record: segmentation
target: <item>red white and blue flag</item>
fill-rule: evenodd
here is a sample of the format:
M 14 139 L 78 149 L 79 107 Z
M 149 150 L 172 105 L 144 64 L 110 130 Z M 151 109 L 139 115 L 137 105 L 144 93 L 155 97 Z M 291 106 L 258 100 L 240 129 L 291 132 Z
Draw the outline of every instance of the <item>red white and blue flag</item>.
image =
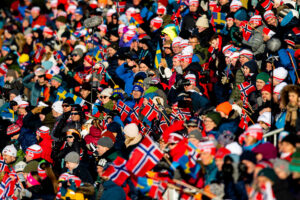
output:
M 261 6 L 265 9 L 265 11 L 271 10 L 273 8 L 273 4 L 274 5 L 272 0 L 265 0 L 262 4 L 261 2 Z
M 147 134 L 145 137 L 139 145 L 133 150 L 127 163 L 126 164 L 127 169 L 131 172 L 137 176 L 143 176 L 145 175 L 147 171 L 151 170 L 161 159 L 163 157 L 163 153 L 159 148 Z
M 153 102 L 151 99 L 149 99 L 147 104 L 143 110 L 142 110 L 141 114 L 145 116 L 145 118 L 146 118 L 150 121 L 151 121 L 159 116 L 159 112 L 160 113 L 158 108 Z
M 126 168 L 126 160 L 118 156 L 110 166 L 104 171 L 103 175 L 104 177 L 108 177 L 110 179 L 118 185 L 121 186 L 130 175 Z
M 126 121 L 125 120 L 129 114 L 131 110 L 132 109 L 123 102 L 124 101 L 119 100 L 118 104 L 117 105 L 117 110 L 119 111 L 121 118 L 122 121 Z

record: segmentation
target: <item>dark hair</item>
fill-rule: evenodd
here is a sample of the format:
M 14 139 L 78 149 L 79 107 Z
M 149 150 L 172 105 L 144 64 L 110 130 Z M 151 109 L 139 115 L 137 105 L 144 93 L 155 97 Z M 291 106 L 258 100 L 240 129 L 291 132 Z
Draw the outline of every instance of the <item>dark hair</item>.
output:
M 58 185 L 58 181 L 53 171 L 50 163 L 46 162 L 40 164 L 40 168 L 46 171 L 46 173 L 47 177 L 51 180 L 52 184 L 55 194 L 59 191 L 57 191 Z

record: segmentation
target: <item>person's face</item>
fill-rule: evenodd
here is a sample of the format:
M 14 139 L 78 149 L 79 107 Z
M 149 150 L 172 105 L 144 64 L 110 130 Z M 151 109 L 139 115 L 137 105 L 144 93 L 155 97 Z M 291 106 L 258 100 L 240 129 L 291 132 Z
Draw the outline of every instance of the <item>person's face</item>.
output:
M 248 174 L 252 174 L 254 172 L 255 168 L 255 164 L 250 161 L 246 160 L 244 160 L 241 162 L 247 166 L 247 172 Z
M 42 122 L 44 121 L 46 116 L 43 114 L 39 114 L 39 117 Z
M 76 21 L 80 21 L 82 17 L 82 15 L 76 13 L 74 14 L 75 20 Z
M 77 169 L 78 164 L 70 162 L 66 162 L 66 168 L 70 170 L 71 171 L 75 169 L 76 167 Z
M 29 26 L 29 21 L 27 20 L 23 20 L 23 24 L 22 22 L 23 28 L 25 28 Z
M 220 0 L 218 1 L 221 6 L 226 5 L 224 4 L 228 3 L 228 0 Z
M 267 177 L 263 176 L 259 176 L 258 178 L 257 176 L 257 183 L 259 187 L 260 188 L 264 188 L 265 187 L 267 182 L 271 182 L 272 183 Z
M 39 12 L 33 11 L 31 13 L 33 19 L 35 19 L 39 16 Z
M 108 56 L 111 57 L 116 53 L 116 49 L 115 51 L 113 48 L 109 48 L 107 49 L 108 51 Z
M 281 149 L 283 153 L 294 153 L 296 149 L 295 148 L 293 145 L 288 142 L 283 141 L 281 145 Z
M 107 147 L 104 147 L 100 145 L 97 145 L 97 151 L 100 157 L 101 156 L 105 153 L 105 152 L 109 150 Z
M 3 55 L 4 58 L 8 53 L 8 51 L 1 50 L 1 54 Z
M 13 62 L 13 60 L 7 60 L 4 62 L 8 65 L 11 65 Z
M 80 120 L 80 116 L 78 111 L 72 111 L 71 113 L 71 117 L 72 121 L 79 121 Z
M 228 18 L 227 20 L 226 18 L 226 22 L 229 29 L 230 28 L 234 25 L 234 20 L 232 18 Z
M 149 70 L 148 66 L 143 63 L 142 62 L 139 66 L 139 71 L 147 72 L 148 68 Z
M 66 141 L 72 143 L 74 142 L 74 137 L 71 132 L 67 132 L 66 135 Z
M 186 92 L 192 90 L 193 89 L 193 85 L 191 84 L 189 85 L 184 85 L 184 89 Z
M 133 72 L 134 73 L 140 72 L 139 71 L 139 66 L 136 64 L 135 63 L 131 69 Z
M 164 52 L 168 55 L 172 53 L 170 45 L 165 45 L 164 48 Z
M 195 146 L 198 146 L 200 142 L 198 139 L 194 138 L 190 138 L 187 140 Z
M 279 94 L 275 93 L 273 93 L 273 101 L 276 103 L 280 102 L 279 101 Z
M 9 96 L 9 101 L 12 101 L 16 96 L 16 94 L 12 93 L 10 93 Z
M 267 24 L 270 25 L 277 27 L 277 21 L 275 17 L 272 17 L 267 20 Z
M 202 163 L 206 166 L 210 164 L 211 164 L 212 161 L 214 157 L 213 158 L 213 154 L 212 156 L 209 152 L 202 152 L 200 156 Z
M 142 95 L 143 94 L 139 91 L 135 91 L 135 89 L 132 93 L 133 98 L 135 99 L 139 99 Z
M 266 42 L 270 39 L 270 37 L 264 33 L 262 33 L 263 41 Z
M 27 163 L 32 160 L 33 160 L 33 158 L 27 154 L 26 153 L 25 158 Z
M 210 42 L 210 46 L 215 49 L 218 49 L 219 41 L 219 39 L 215 39 Z
M 222 171 L 222 167 L 224 163 L 224 162 L 223 158 L 217 158 L 219 159 L 215 159 L 215 163 L 218 169 L 218 171 Z
M 101 166 L 97 166 L 97 172 L 99 176 L 100 177 L 101 177 L 104 171 L 103 167 Z
M 256 143 L 256 139 L 254 137 L 250 136 L 245 136 L 245 146 L 249 146 L 255 143 Z
M 292 106 L 296 106 L 298 103 L 298 95 L 294 92 L 289 92 L 288 94 L 289 102 Z
M 172 59 L 173 63 L 173 67 L 180 66 L 180 59 L 174 58 Z
M 71 111 L 71 105 L 65 103 L 64 102 L 62 106 L 63 108 L 63 112 L 65 113 Z
M 104 95 L 102 95 L 100 94 L 99 98 L 103 104 L 105 104 L 109 102 L 109 97 Z
M 225 56 L 225 61 L 226 65 L 229 65 L 231 63 L 230 59 L 231 58 L 227 56 L 226 58 Z
M 231 58 L 230 61 L 231 61 L 231 65 L 235 66 L 238 59 L 239 58 Z
M 245 67 L 244 65 L 243 70 L 245 76 L 249 76 L 250 74 L 250 70 L 246 65 Z
M 242 65 L 243 65 L 250 60 L 246 57 L 244 56 L 239 56 L 239 60 L 241 64 Z
M 18 114 L 21 115 L 25 115 L 26 113 L 26 112 L 25 108 L 23 108 L 19 107 L 18 110 Z
M 180 64 L 182 69 L 183 70 L 188 67 L 190 63 L 188 62 L 183 61 L 185 60 L 180 60 Z
M 88 90 L 82 89 L 81 88 L 80 93 L 83 99 L 86 99 L 90 93 L 90 91 Z
M 170 35 L 164 34 L 164 38 L 166 41 L 170 41 L 172 39 L 168 36 Z
M 239 9 L 235 7 L 231 7 L 230 10 L 230 12 L 234 13 Z
M 260 90 L 264 87 L 265 83 L 263 80 L 257 79 L 256 82 L 256 86 L 257 90 Z
M 259 121 L 260 126 L 265 130 L 267 130 L 269 127 L 267 124 L 261 121 Z
M 198 43 L 199 45 L 198 39 L 196 38 L 189 38 L 189 45 L 191 45 L 194 50 L 196 46 Z
M 25 40 L 26 38 L 26 42 L 27 44 L 31 44 L 32 42 L 32 37 L 26 37 Z
M 182 49 L 181 48 L 179 45 L 174 45 L 176 46 L 172 46 L 173 52 L 176 54 L 180 53 Z
M 190 5 L 189 8 L 190 12 L 196 12 L 198 8 L 198 6 L 196 5 Z
M 136 6 L 140 4 L 141 0 L 133 0 L 133 5 Z
M 53 79 L 52 79 L 50 83 L 51 85 L 52 86 L 56 88 L 58 88 L 61 84 L 57 81 Z
M 208 132 L 212 130 L 216 127 L 218 127 L 216 125 L 212 120 L 212 119 L 206 117 L 204 120 L 204 123 L 206 132 Z
M 272 100 L 271 99 L 271 94 L 270 93 L 266 91 L 262 91 L 261 94 L 262 94 L 262 98 L 264 102 Z
M 9 164 L 15 161 L 17 159 L 15 157 L 5 154 L 3 154 L 3 158 L 7 164 Z
M 189 133 L 194 130 L 198 130 L 197 129 L 199 130 L 197 126 L 189 126 L 187 127 L 188 133 Z M 200 131 L 201 131 L 201 130 L 200 129 Z
M 77 62 L 80 58 L 81 57 L 77 54 L 72 54 L 72 58 L 74 62 Z
M 275 168 L 274 169 L 274 170 L 276 174 L 279 178 L 279 179 L 283 180 L 287 178 L 288 176 L 288 174 L 284 171 L 277 167 Z

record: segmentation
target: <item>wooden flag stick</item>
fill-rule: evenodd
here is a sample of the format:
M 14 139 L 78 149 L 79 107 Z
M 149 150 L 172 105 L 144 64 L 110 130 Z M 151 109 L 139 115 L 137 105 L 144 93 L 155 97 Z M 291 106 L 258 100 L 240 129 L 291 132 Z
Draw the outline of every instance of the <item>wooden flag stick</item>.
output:
M 252 123 L 255 124 L 253 120 L 251 118 L 248 111 L 246 109 L 242 108 L 242 110 L 244 110 L 246 115 L 247 115 Z
M 300 84 L 300 80 L 297 72 L 295 64 L 291 55 L 287 50 L 287 53 L 289 57 L 294 70 L 296 75 L 298 84 Z

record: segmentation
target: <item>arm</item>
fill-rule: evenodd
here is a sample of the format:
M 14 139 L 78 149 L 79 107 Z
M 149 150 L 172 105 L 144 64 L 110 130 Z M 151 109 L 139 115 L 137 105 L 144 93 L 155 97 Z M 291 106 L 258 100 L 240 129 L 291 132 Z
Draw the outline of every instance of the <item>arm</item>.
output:
M 32 73 L 23 78 L 23 85 L 27 88 L 32 89 L 34 85 L 34 82 L 31 82 L 31 79 L 35 76 L 34 73 Z

